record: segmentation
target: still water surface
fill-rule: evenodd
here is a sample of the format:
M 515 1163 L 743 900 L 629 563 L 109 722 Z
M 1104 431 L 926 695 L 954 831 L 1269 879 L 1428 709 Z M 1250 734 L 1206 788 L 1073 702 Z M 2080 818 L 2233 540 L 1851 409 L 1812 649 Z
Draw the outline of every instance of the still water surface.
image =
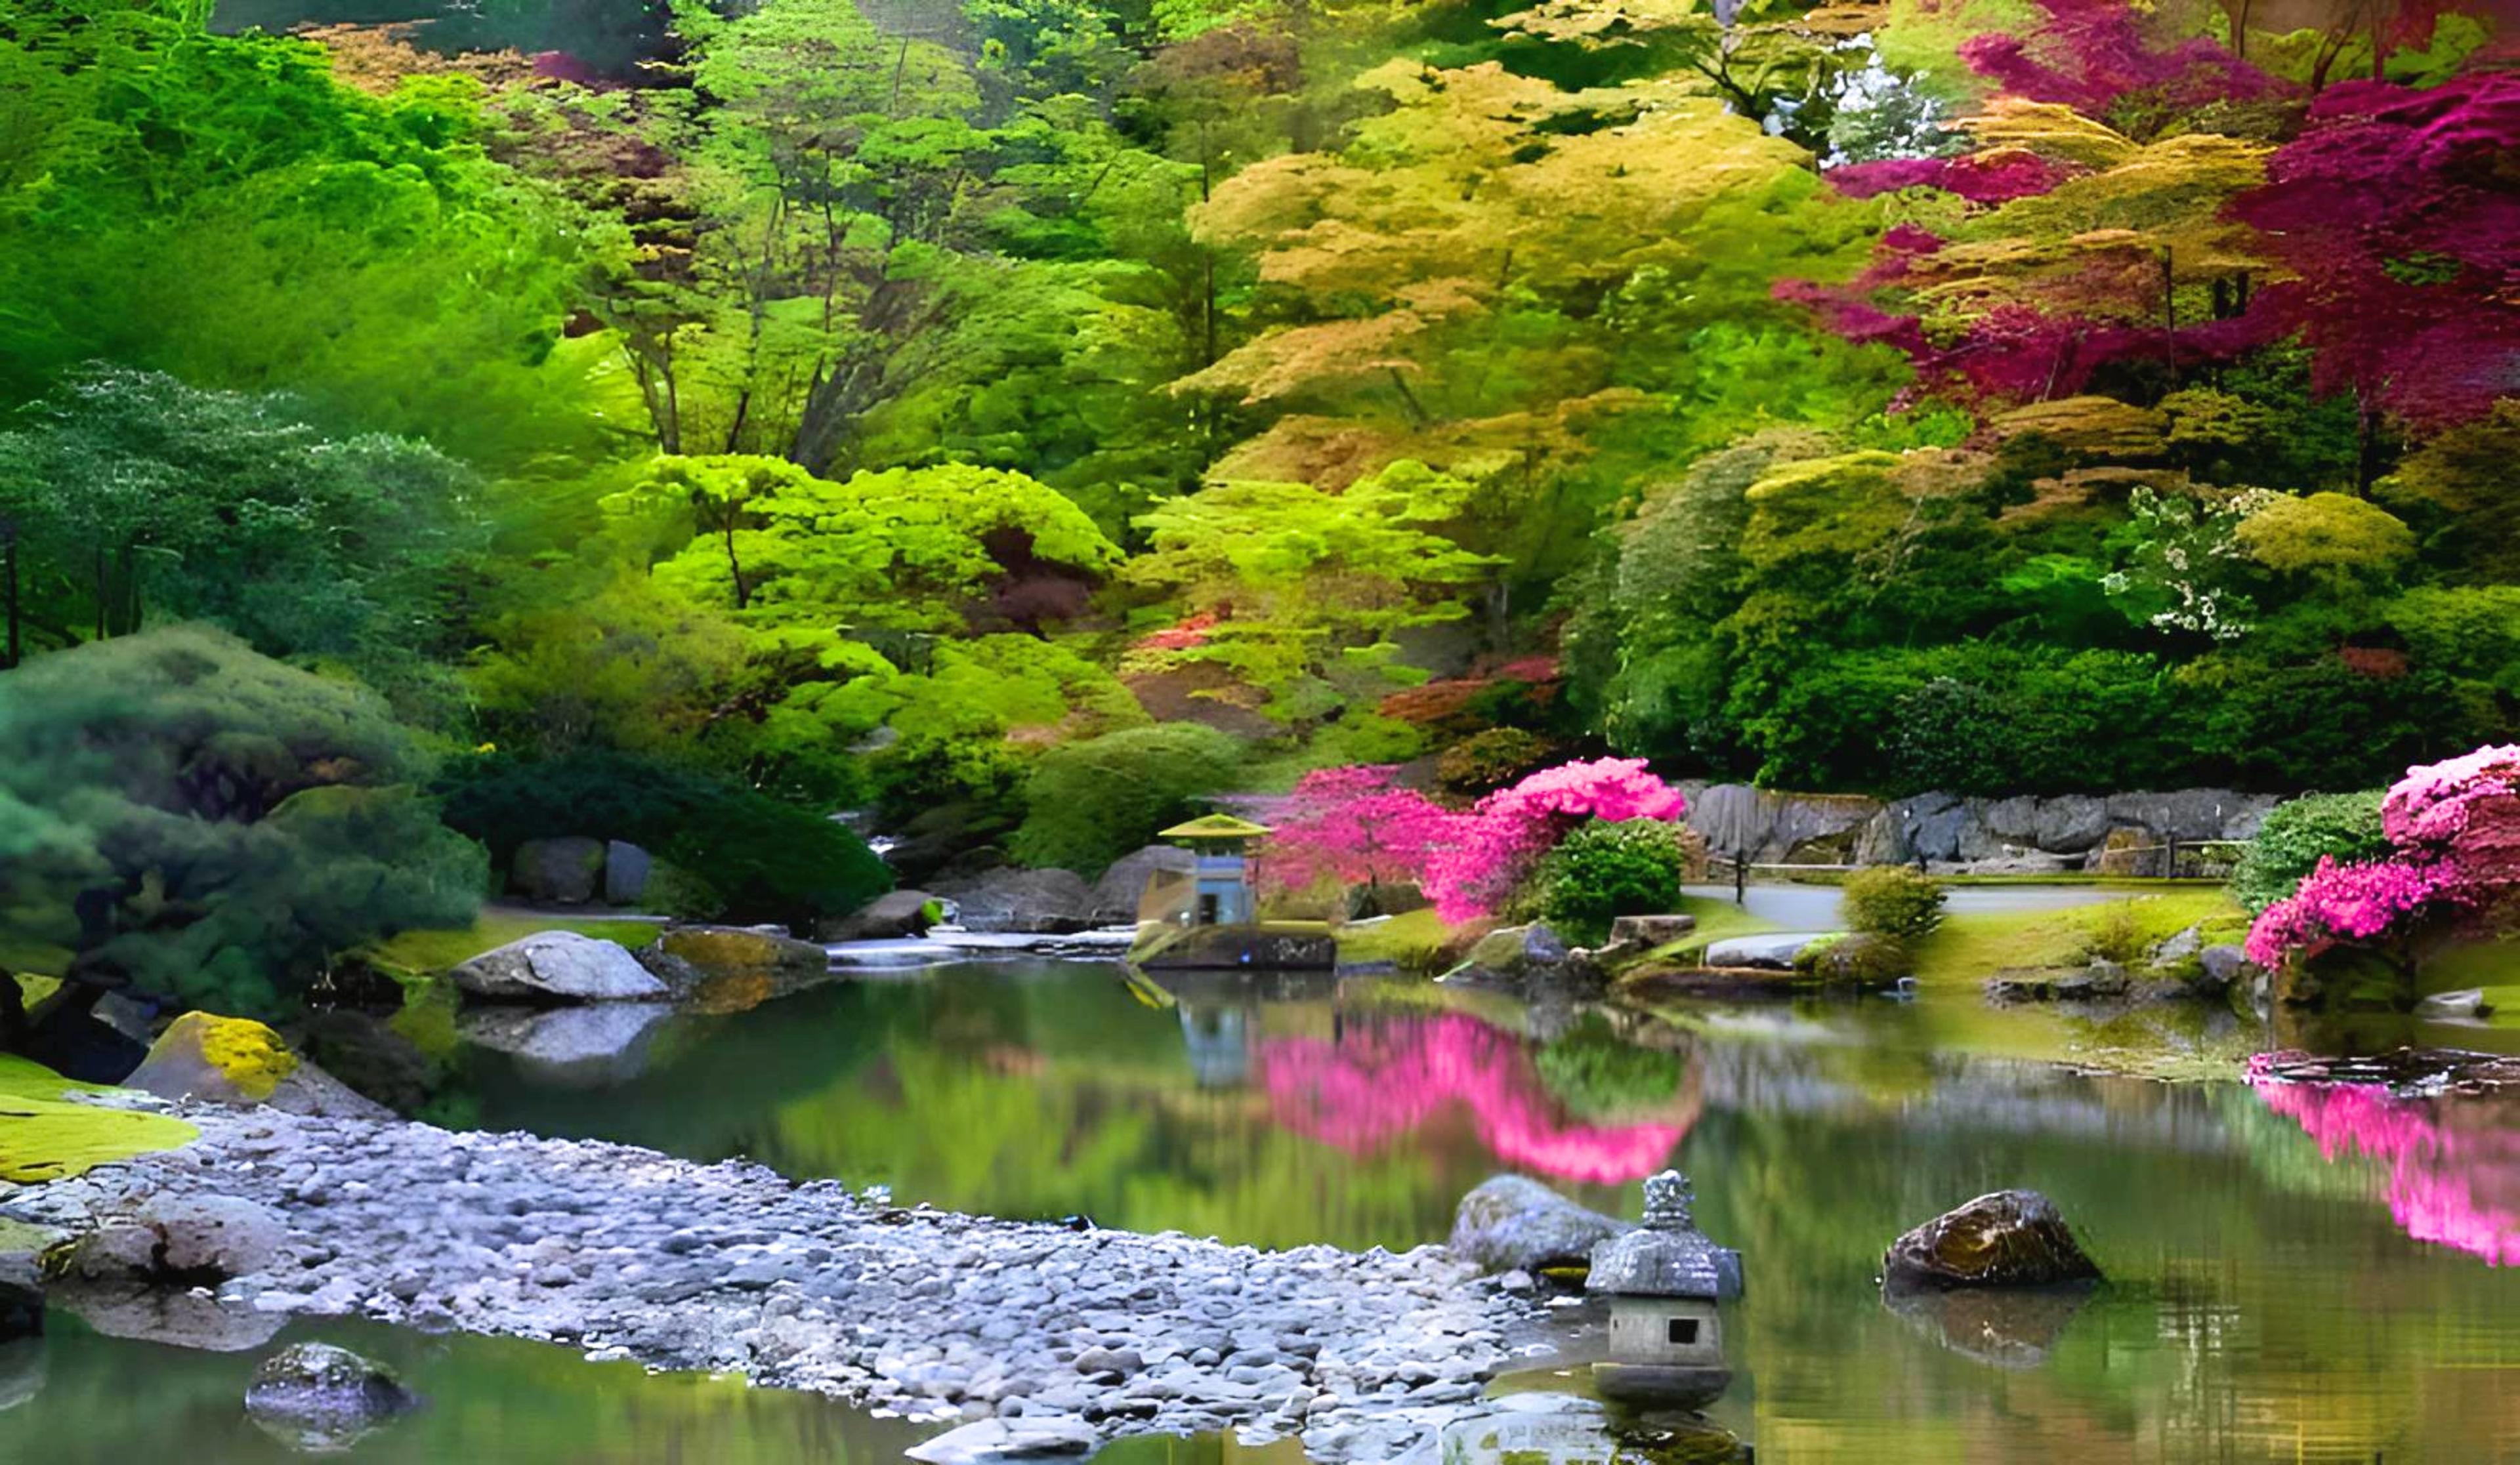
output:
M 1418 985 L 1234 977 L 1135 988 L 1109 965 L 1009 962 L 831 987 L 732 1016 L 675 1018 L 618 1063 L 556 1072 L 484 1051 L 472 1059 L 483 1126 L 636 1141 L 703 1160 L 747 1154 L 792 1174 L 889 1185 L 901 1201 L 1282 1244 L 1411 1245 L 1442 1239 L 1460 1193 L 1501 1168 L 1544 1176 L 1591 1204 L 1634 1213 L 1637 1180 L 1668 1163 L 1694 1176 L 1702 1224 L 1746 1254 L 1750 1289 L 1731 1333 L 1741 1377 L 1713 1414 L 1771 1461 L 1888 1465 L 2520 1461 L 2520 1110 L 2498 1097 L 2392 1098 L 2384 1089 L 2253 1086 L 2244 1059 L 2264 1040 L 2228 1021 L 2092 1029 L 2088 1053 L 2150 1043 L 2221 1081 L 2169 1084 L 1984 1053 L 2048 1017 L 1956 1018 L 1927 1001 L 1685 1013 L 1675 1021 L 1446 1002 Z M 403 1368 L 430 1406 L 353 1451 L 361 1461 L 851 1461 L 891 1459 L 922 1431 L 796 1396 L 581 1361 L 568 1351 L 502 1340 L 438 1339 L 344 1321 L 290 1332 L 357 1346 Z M 99 1337 L 62 1318 L 26 1389 L 27 1353 L 0 1357 L 0 1459 L 263 1461 L 282 1457 L 236 1409 L 254 1354 L 202 1354 Z M 1881 1247 L 1901 1229 L 1972 1195 L 2005 1185 L 2035 1185 L 2057 1199 L 2112 1280 L 2088 1299 L 1969 1300 L 1902 1314 L 1884 1308 L 1871 1282 Z M 1108 1462 L 1289 1460 L 1220 1441 L 1148 1441 L 1105 1454 Z
M 1544 1176 L 1592 1204 L 1634 1213 L 1637 1180 L 1669 1163 L 1696 1177 L 1701 1223 L 1746 1253 L 1750 1285 L 1736 1336 L 1742 1379 L 1716 1414 L 1773 1461 L 2520 1461 L 2520 1103 L 2498 1098 L 2395 1099 L 2382 1090 L 2252 1086 L 2240 1058 L 2260 1041 L 2246 1031 L 2191 1040 L 2223 1081 L 2170 1084 L 1953 1052 L 1931 1014 L 1891 1002 L 1721 1015 L 1694 1023 L 1438 1004 L 1421 986 L 1224 976 L 1149 991 L 1100 965 L 1004 962 L 826 989 L 744 1014 L 681 1020 L 657 1033 L 633 1073 L 551 1075 L 485 1053 L 477 1071 L 485 1126 L 632 1140 L 706 1160 L 745 1153 L 789 1173 L 890 1185 L 899 1200 L 1263 1243 L 1410 1246 L 1442 1239 L 1460 1194 L 1500 1168 Z M 1893 1313 L 1871 1286 L 1879 1251 L 1896 1232 L 1971 1195 L 2013 1184 L 2054 1196 L 2112 1280 L 2089 1301 Z

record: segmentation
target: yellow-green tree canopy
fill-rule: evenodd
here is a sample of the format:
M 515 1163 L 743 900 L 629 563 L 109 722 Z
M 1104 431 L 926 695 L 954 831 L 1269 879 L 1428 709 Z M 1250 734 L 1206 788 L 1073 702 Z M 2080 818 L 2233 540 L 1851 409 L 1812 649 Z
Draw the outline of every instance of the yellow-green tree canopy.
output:
M 659 554 L 658 580 L 696 599 L 756 613 L 755 619 L 929 632 L 963 629 L 995 598 L 1002 601 L 1044 580 L 1090 586 L 1118 565 L 1121 553 L 1071 501 L 1024 474 L 959 465 L 858 473 L 839 483 L 822 479 L 784 460 L 739 456 L 656 459 L 637 487 L 606 503 Z M 1011 620 L 1038 620 L 1035 605 L 1003 606 Z M 1081 599 L 1050 609 L 1081 610 Z

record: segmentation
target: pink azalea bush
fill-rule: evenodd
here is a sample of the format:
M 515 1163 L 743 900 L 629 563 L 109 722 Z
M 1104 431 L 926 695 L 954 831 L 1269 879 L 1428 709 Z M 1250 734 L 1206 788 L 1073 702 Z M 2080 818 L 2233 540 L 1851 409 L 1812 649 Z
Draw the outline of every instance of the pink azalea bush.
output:
M 1687 815 L 1686 797 L 1646 770 L 1643 759 L 1604 759 L 1570 763 L 1538 772 L 1482 799 L 1461 825 L 1452 844 L 1434 855 L 1422 883 L 1443 920 L 1459 923 L 1494 913 L 1529 874 L 1538 860 L 1587 817 L 1610 822 L 1643 820 L 1675 821 Z
M 2254 921 L 2245 947 L 2251 960 L 2271 969 L 2295 956 L 2310 957 L 2342 943 L 2373 943 L 2402 937 L 2417 922 L 2451 911 L 2473 908 L 2520 887 L 2520 745 L 2490 746 L 2438 764 L 2414 767 L 2388 792 L 2382 809 L 2384 832 L 2398 853 L 2386 860 L 2350 865 L 2324 858 L 2288 898 L 2269 906 Z
M 1394 769 L 1387 766 L 1349 766 L 1314 771 L 1300 779 L 1278 814 L 1260 865 L 1263 881 L 1280 890 L 1301 890 L 1327 878 L 1364 886 L 1422 882 L 1433 859 L 1460 839 L 1467 817 L 1441 806 L 1418 790 L 1396 785 Z
M 2407 777 L 2389 790 L 2383 805 L 2383 830 L 2392 842 L 2404 848 L 2431 850 L 2452 857 L 2484 855 L 2489 844 L 2498 844 L 2495 817 L 2520 792 L 2520 745 L 2489 746 L 2442 763 L 2410 769 Z
M 2406 922 L 2446 903 L 2462 903 L 2468 898 L 2454 867 L 2398 860 L 2342 866 L 2328 856 L 2301 882 L 2293 896 L 2271 905 L 2253 921 L 2245 949 L 2250 960 L 2272 970 L 2292 955 L 2312 956 L 2341 942 L 2364 942 L 2384 938 Z

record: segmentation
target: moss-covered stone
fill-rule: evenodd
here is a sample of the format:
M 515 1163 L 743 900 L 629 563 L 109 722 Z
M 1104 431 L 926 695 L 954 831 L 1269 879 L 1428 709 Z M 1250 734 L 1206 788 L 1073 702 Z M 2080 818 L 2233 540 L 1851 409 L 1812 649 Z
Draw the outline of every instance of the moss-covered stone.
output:
M 94 1087 L 72 1083 L 28 1060 L 0 1054 L 0 1181 L 34 1183 L 78 1175 L 93 1167 L 185 1144 L 199 1136 L 196 1127 L 164 1115 L 141 1113 L 69 1101 L 70 1093 L 98 1090 Z
M 275 1031 L 258 1022 L 196 1011 L 182 1015 L 160 1035 L 138 1069 L 126 1081 L 126 1086 L 168 1098 L 190 1098 L 241 1104 L 263 1103 L 297 1069 L 299 1060 Z

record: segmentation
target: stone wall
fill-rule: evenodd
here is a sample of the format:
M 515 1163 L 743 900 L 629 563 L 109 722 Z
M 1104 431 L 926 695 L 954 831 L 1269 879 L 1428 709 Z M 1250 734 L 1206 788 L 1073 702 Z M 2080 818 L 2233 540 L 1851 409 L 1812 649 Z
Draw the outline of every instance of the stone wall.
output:
M 1934 872 L 1977 873 L 2087 871 L 2136 875 L 2168 874 L 2166 845 L 2247 840 L 2281 797 L 2216 789 L 1991 799 L 1931 792 L 1888 802 L 1858 795 L 1777 793 L 1740 784 L 1682 784 L 1691 803 L 1688 821 L 1720 859 L 1746 853 L 1753 864 L 1858 865 L 1925 863 Z

